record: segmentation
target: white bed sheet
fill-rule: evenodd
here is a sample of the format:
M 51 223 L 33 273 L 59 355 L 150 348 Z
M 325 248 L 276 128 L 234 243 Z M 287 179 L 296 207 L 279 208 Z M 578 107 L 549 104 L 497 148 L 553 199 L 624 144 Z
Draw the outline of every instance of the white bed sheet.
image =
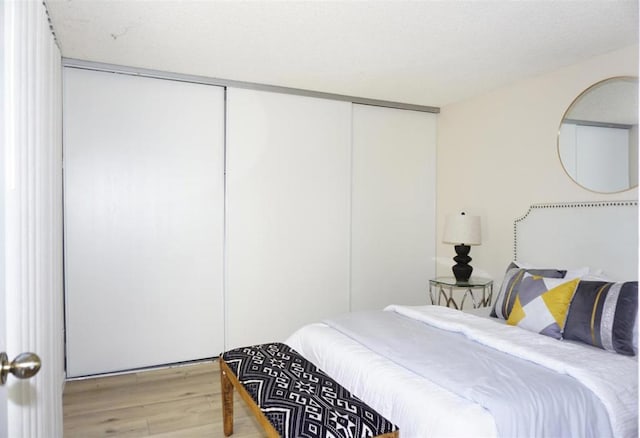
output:
M 351 392 L 357 395 L 386 418 L 393 422 L 399 427 L 401 438 L 453 437 L 496 437 L 497 433 L 494 419 L 485 409 L 458 396 L 373 352 L 350 338 L 322 323 L 316 323 L 304 327 L 293 334 L 286 343 L 336 380 Z M 466 421 L 456 421 L 461 418 Z
M 373 352 L 345 335 L 324 324 L 312 324 L 301 329 L 287 340 L 287 344 L 298 351 L 352 392 L 359 396 L 400 428 L 402 438 L 417 438 L 437 436 L 454 437 L 473 437 L 497 436 L 497 430 L 493 417 L 482 407 L 454 394 Z M 612 368 L 598 364 L 595 376 L 599 380 L 609 380 L 611 385 L 620 384 L 605 374 L 629 374 L 629 370 L 633 370 L 634 374 L 625 379 L 629 385 L 634 386 L 635 399 L 631 400 L 627 396 L 622 403 L 625 412 L 633 403 L 637 412 L 637 358 L 624 357 L 590 347 L 573 345 L 559 346 L 562 342 L 543 337 L 532 342 L 544 350 L 546 342 L 554 353 L 554 364 L 560 364 L 561 349 L 577 354 L 576 348 L 585 350 L 582 360 L 612 363 Z M 467 316 L 457 312 L 453 320 Z M 524 337 L 539 336 L 525 331 Z M 539 355 L 536 348 L 532 350 L 534 359 Z M 492 324 L 499 325 L 485 320 L 480 325 Z M 572 370 L 571 361 L 570 357 L 566 365 Z M 615 363 L 621 363 L 621 369 L 613 367 Z M 608 392 L 609 388 L 605 385 L 600 391 Z M 634 425 L 626 425 L 626 432 Z M 515 342 L 511 348 L 519 349 Z M 522 330 L 513 326 L 508 329 Z M 622 428 L 614 427 L 619 433 Z M 637 424 L 637 413 L 634 419 Z
M 464 309 L 463 312 L 466 313 L 472 314 L 479 317 L 487 318 L 491 318 L 490 315 L 492 308 L 492 306 L 488 306 L 486 307 Z M 497 319 L 496 318 L 492 318 L 493 321 L 506 323 L 506 321 Z

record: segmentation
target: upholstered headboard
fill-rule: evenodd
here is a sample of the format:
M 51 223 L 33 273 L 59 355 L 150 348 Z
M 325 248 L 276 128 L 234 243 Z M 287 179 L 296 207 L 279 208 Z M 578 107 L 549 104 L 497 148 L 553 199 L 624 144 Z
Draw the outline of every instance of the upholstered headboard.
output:
M 605 276 L 618 281 L 638 279 L 638 201 L 628 201 L 579 202 L 561 203 L 535 204 L 521 217 L 514 221 L 514 259 L 534 265 L 576 267 L 587 266 L 593 269 L 602 269 Z

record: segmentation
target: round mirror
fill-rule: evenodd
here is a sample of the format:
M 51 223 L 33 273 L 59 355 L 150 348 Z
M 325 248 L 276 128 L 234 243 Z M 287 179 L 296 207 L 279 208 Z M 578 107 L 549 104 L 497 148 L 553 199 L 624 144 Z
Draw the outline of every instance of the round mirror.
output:
M 558 152 L 562 165 L 569 176 L 578 184 L 588 190 L 603 193 L 612 193 L 629 189 L 638 185 L 638 79 L 631 77 L 618 77 L 602 81 L 590 87 L 574 100 L 565 113 L 558 133 Z

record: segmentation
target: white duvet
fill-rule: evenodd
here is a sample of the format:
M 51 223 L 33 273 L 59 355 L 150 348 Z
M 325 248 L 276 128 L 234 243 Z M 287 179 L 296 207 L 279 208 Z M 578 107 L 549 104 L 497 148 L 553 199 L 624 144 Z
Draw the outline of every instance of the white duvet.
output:
M 497 436 L 496 424 L 491 414 L 481 406 L 444 389 L 428 379 L 421 377 L 402 366 L 394 363 L 327 325 L 319 323 L 301 328 L 287 340 L 288 344 L 378 411 L 399 426 L 402 438 L 441 436 L 450 437 Z M 386 311 L 393 311 L 442 329 L 463 333 L 477 342 L 531 361 L 576 378 L 597 395 L 607 409 L 614 436 L 625 437 L 637 436 L 638 401 L 637 397 L 637 360 L 579 344 L 560 341 L 450 309 L 437 306 L 410 307 L 390 306 Z

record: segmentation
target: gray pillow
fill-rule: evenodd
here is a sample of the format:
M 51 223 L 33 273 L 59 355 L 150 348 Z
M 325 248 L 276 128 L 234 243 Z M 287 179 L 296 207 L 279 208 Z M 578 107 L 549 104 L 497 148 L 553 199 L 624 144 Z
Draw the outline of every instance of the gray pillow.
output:
M 607 350 L 621 354 L 632 356 L 636 354 L 636 347 L 634 343 L 634 332 L 638 311 L 638 281 L 626 282 L 580 281 L 571 303 L 564 329 L 563 338 L 569 340 L 575 340 Z

